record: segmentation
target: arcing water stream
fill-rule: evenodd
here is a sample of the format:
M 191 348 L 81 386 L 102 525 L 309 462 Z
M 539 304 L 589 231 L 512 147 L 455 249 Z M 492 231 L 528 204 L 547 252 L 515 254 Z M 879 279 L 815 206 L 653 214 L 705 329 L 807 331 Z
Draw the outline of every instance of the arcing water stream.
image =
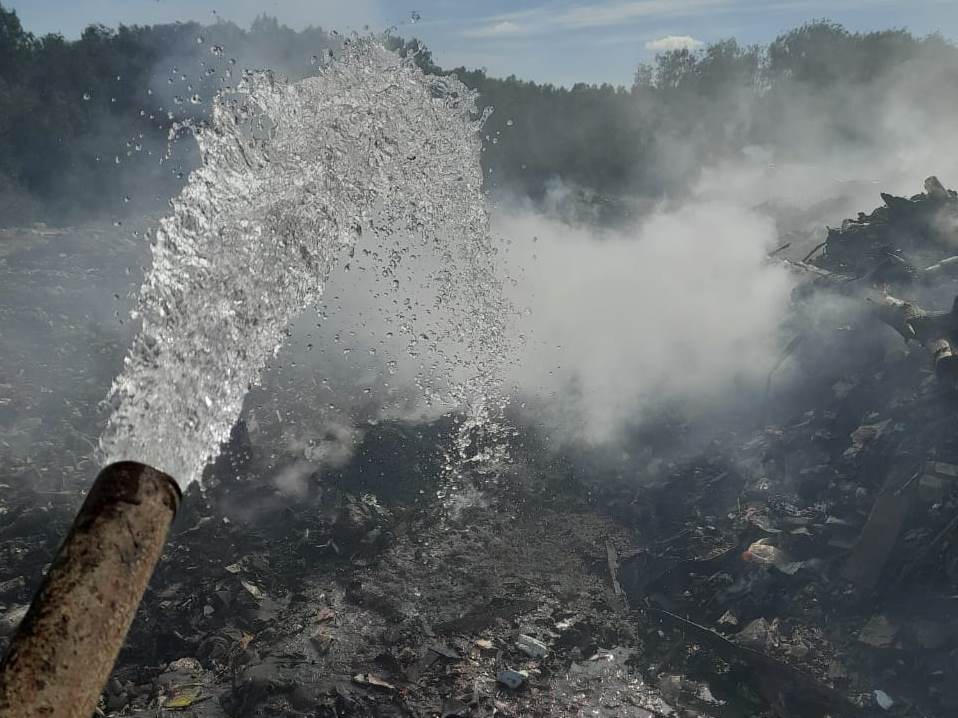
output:
M 154 233 L 153 265 L 142 286 L 139 312 L 143 325 L 110 394 L 114 409 L 99 446 L 103 463 L 127 459 L 149 464 L 177 478 L 183 487 L 196 480 L 239 416 L 245 394 L 280 343 L 291 320 L 321 296 L 326 281 L 337 260 L 371 238 L 393 242 L 396 264 L 408 253 L 434 255 L 430 293 L 443 318 L 428 337 L 411 334 L 411 345 L 423 339 L 441 350 L 431 373 L 459 377 L 442 389 L 445 401 L 465 408 L 472 419 L 463 424 L 465 432 L 490 419 L 489 408 L 508 349 L 504 326 L 507 313 L 492 263 L 494 252 L 483 202 L 479 159 L 482 119 L 476 114 L 474 94 L 455 79 L 425 76 L 410 59 L 401 59 L 371 39 L 353 41 L 316 75 L 290 85 L 266 73 L 248 74 L 235 91 L 217 97 L 209 124 L 194 130 L 204 160 Z

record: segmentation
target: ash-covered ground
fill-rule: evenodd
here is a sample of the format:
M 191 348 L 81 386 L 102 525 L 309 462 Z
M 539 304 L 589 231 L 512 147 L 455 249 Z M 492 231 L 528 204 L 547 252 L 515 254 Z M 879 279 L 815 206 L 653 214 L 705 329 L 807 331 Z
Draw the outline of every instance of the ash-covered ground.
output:
M 958 535 L 958 400 L 952 348 L 958 340 L 954 251 L 958 197 L 931 179 L 914 198 L 884 197 L 884 206 L 834 228 L 813 255 L 773 254 L 801 277 L 783 327 L 781 360 L 770 375 L 762 405 L 692 419 L 676 409 L 636 426 L 623 457 L 559 445 L 517 417 L 506 466 L 464 478 L 453 492 L 438 485 L 452 418 L 417 423 L 372 420 L 352 438 L 351 457 L 313 474 L 297 469 L 299 457 L 241 422 L 200 489 L 187 493 L 169 543 L 99 709 L 106 716 L 779 716 L 951 716 L 958 706 Z M 0 624 L 6 636 L 14 629 L 82 498 L 81 477 L 92 473 L 81 434 L 38 462 L 36 436 L 92 421 L 79 407 L 50 426 L 33 426 L 23 418 L 57 395 L 39 391 L 45 359 L 26 343 L 4 348 L 19 368 L 4 371 L 2 494 L 0 504 Z M 30 243 L 56 240 L 35 230 L 2 237 L 4 262 L 15 256 L 18 270 L 4 288 L 8 298 L 31 291 Z M 76 344 L 56 348 L 82 364 L 85 350 L 122 351 L 128 338 L 123 327 L 97 344 L 78 330 Z M 135 287 L 136 277 L 105 271 L 101 279 Z M 286 468 L 297 476 L 292 483 L 274 480 Z M 63 289 L 62 310 L 69 317 L 70 293 Z M 8 325 L 36 318 L 9 314 Z

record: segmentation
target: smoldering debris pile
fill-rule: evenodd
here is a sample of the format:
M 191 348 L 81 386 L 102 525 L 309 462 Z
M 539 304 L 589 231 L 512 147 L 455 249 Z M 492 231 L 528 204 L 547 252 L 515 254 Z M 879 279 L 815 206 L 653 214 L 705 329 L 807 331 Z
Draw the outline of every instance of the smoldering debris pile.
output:
M 824 249 L 824 253 L 808 265 L 807 260 L 790 263 L 795 268 L 810 272 L 815 281 L 809 286 L 868 302 L 872 315 L 898 332 L 905 341 L 921 345 L 931 356 L 935 371 L 943 385 L 954 390 L 958 384 L 958 299 L 953 282 L 958 275 L 958 256 L 953 255 L 958 247 L 958 197 L 954 191 L 946 190 L 935 176 L 925 180 L 926 192 L 908 199 L 882 194 L 885 205 L 868 215 L 860 213 L 857 220 L 846 220 L 840 229 L 830 229 L 826 241 L 813 250 Z M 925 301 L 944 309 L 927 309 L 922 306 Z
M 881 192 L 884 205 L 869 214 L 859 213 L 857 218 L 845 220 L 839 228 L 830 228 L 823 246 L 824 253 L 815 260 L 816 265 L 830 271 L 859 277 L 870 276 L 876 279 L 905 282 L 916 280 L 923 270 L 932 276 L 944 268 L 935 265 L 942 259 L 951 257 L 958 248 L 958 193 L 947 189 L 933 175 L 924 182 L 925 192 L 906 199 Z
M 272 478 L 297 462 L 238 426 L 226 451 L 207 476 L 207 493 L 190 495 L 100 708 L 105 715 L 282 716 L 672 716 L 952 716 L 958 705 L 958 512 L 958 404 L 953 377 L 940 363 L 955 342 L 950 310 L 958 283 L 951 272 L 958 196 L 930 179 L 923 194 L 908 199 L 885 196 L 883 207 L 831 231 L 816 255 L 788 259 L 802 278 L 761 417 L 726 423 L 705 448 L 681 445 L 685 424 L 657 427 L 634 452 L 643 462 L 604 473 L 583 459 L 551 453 L 531 428 L 516 432 L 512 466 L 495 481 L 479 476 L 452 513 L 437 485 L 448 421 L 419 426 L 384 422 L 362 432 L 349 463 L 297 482 L 294 493 Z M 4 477 L 10 488 L 0 498 L 0 633 L 15 624 L 80 497 L 63 491 L 41 494 L 32 475 Z
M 783 361 L 795 362 L 792 389 L 776 396 L 771 377 L 763 430 L 725 435 L 709 456 L 689 459 L 637 493 L 633 504 L 644 535 L 622 560 L 619 580 L 634 603 L 648 606 L 645 659 L 682 690 L 689 706 L 704 685 L 714 697 L 731 703 L 745 696 L 753 713 L 786 716 L 885 715 L 945 716 L 958 710 L 958 689 L 949 678 L 958 668 L 958 437 L 954 426 L 958 407 L 951 352 L 958 337 L 958 318 L 954 313 L 958 196 L 932 177 L 925 182 L 926 192 L 909 199 L 883 195 L 884 206 L 830 231 L 818 257 L 790 261 L 806 281 L 797 289 Z

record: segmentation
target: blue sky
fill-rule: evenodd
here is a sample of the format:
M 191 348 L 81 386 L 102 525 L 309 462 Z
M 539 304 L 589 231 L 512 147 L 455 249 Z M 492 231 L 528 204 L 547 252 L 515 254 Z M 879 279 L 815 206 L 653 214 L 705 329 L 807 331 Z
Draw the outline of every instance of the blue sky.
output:
M 812 18 L 829 18 L 857 31 L 906 26 L 920 36 L 934 31 L 958 40 L 958 3 L 954 0 L 590 0 L 369 0 L 231 0 L 208 2 L 201 0 L 0 0 L 5 6 L 15 8 L 28 29 L 36 33 L 57 32 L 75 38 L 84 26 L 96 21 L 107 25 L 195 20 L 208 23 L 219 17 L 246 26 L 256 15 L 264 12 L 297 29 L 311 24 L 348 29 L 397 27 L 401 35 L 422 37 L 442 66 L 484 67 L 494 75 L 514 74 L 527 79 L 569 84 L 579 81 L 630 84 L 635 65 L 652 57 L 656 48 L 704 43 L 732 36 L 746 43 L 770 41 L 778 34 Z

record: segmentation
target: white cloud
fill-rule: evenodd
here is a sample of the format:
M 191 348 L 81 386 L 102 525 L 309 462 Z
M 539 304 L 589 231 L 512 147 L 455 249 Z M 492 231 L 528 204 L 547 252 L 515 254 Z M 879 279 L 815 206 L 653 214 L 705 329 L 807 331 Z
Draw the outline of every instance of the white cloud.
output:
M 641 19 L 683 16 L 714 9 L 718 10 L 727 9 L 729 5 L 735 5 L 727 0 L 685 0 L 677 3 L 673 0 L 634 0 L 623 2 L 608 2 L 589 5 L 573 5 L 556 15 L 555 20 L 560 26 L 580 28 L 613 26 Z
M 576 30 L 630 26 L 664 20 L 775 11 L 800 11 L 812 13 L 840 5 L 844 7 L 880 6 L 893 0 L 569 0 L 553 0 L 534 4 L 526 9 L 496 14 L 476 19 L 476 29 L 464 31 L 464 37 L 487 38 L 520 33 L 525 36 Z M 941 2 L 941 0 L 924 0 L 928 2 Z
M 590 28 L 616 27 L 640 21 L 680 17 L 730 11 L 746 0 L 604 0 L 588 3 L 563 1 L 556 3 L 540 4 L 524 10 L 488 16 L 480 20 L 478 28 L 462 33 L 468 37 L 482 38 L 516 34 L 528 35 Z
M 645 43 L 645 48 L 650 51 L 658 53 L 679 50 L 693 50 L 703 46 L 704 43 L 688 35 L 667 35 Z
M 517 34 L 522 32 L 522 27 L 518 24 L 510 20 L 504 20 L 473 30 L 466 31 L 464 35 L 468 37 L 482 38 L 508 36 Z

